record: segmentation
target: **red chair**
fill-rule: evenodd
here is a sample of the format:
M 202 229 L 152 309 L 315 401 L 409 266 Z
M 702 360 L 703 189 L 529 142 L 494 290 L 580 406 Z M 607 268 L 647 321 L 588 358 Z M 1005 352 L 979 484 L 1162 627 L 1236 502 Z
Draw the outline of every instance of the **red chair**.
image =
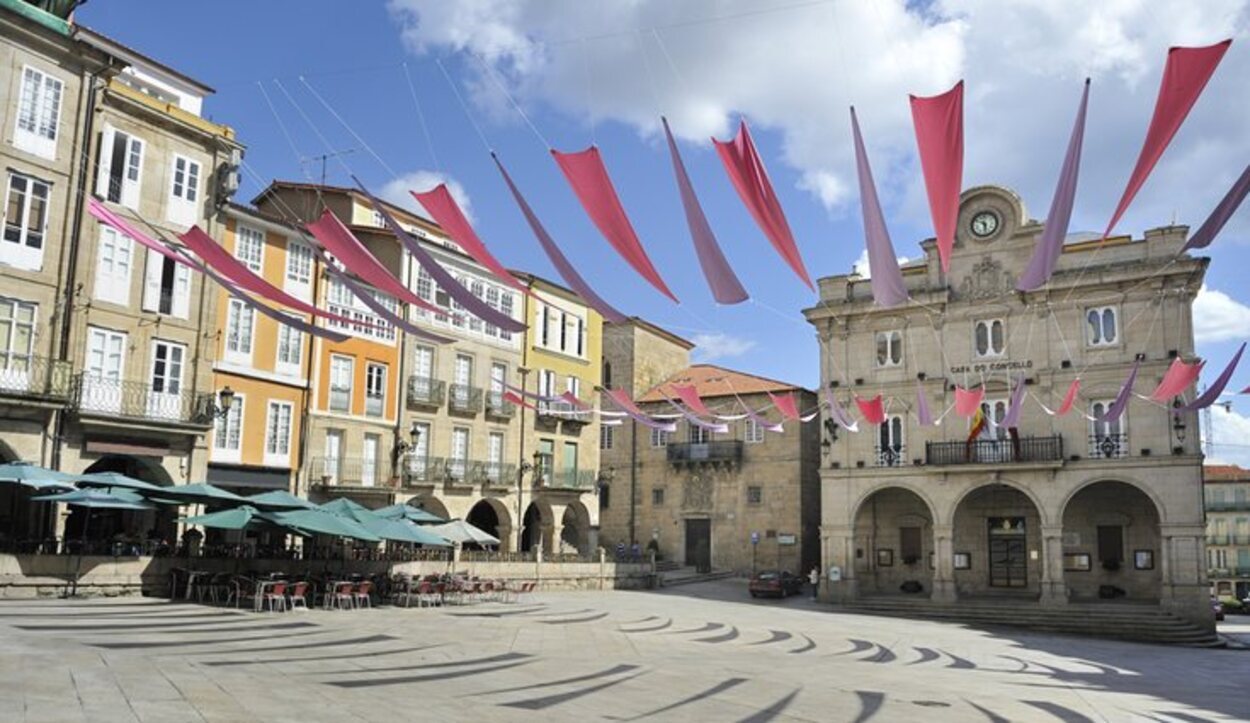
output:
M 271 612 L 286 611 L 287 607 L 286 600 L 286 594 L 287 582 L 274 582 L 266 587 L 264 583 L 261 585 L 263 601 L 263 606 Z
M 353 594 L 352 592 L 353 604 L 357 607 L 372 607 L 371 602 L 371 594 L 373 585 L 372 581 L 364 581 L 356 585 Z
M 289 610 L 302 609 L 307 610 L 308 608 L 306 596 L 309 585 L 308 581 L 301 581 L 294 584 L 291 591 L 288 595 Z

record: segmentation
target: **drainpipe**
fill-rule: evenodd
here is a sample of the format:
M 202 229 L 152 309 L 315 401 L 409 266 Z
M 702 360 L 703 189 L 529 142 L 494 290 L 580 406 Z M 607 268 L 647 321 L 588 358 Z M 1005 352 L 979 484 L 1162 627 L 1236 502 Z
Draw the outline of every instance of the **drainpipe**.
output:
M 629 534 L 631 550 L 636 541 L 637 475 L 637 421 L 631 418 L 630 481 L 630 513 Z
M 292 494 L 299 496 L 301 479 L 304 470 L 308 447 L 313 363 L 320 350 L 320 338 L 309 334 L 308 353 L 305 358 L 304 386 L 301 395 L 301 417 L 299 447 L 295 472 L 295 480 Z M 314 272 L 312 282 L 312 302 L 315 306 L 319 300 L 319 288 L 321 281 L 320 256 L 314 254 Z M 311 323 L 317 323 L 315 317 Z

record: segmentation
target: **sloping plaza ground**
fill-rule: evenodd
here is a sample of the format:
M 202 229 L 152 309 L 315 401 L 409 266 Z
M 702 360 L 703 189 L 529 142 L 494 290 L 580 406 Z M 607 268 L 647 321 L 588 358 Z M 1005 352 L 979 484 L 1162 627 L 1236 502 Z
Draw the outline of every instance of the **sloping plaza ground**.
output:
M 805 599 L 751 601 L 742 581 L 725 580 L 655 592 L 548 593 L 512 603 L 487 602 L 462 606 L 259 614 L 144 598 L 0 601 L 0 721 L 397 721 L 624 720 L 775 721 L 1232 720 L 1250 718 L 1250 652 L 1178 648 L 997 630 L 989 632 L 956 625 L 839 614 Z

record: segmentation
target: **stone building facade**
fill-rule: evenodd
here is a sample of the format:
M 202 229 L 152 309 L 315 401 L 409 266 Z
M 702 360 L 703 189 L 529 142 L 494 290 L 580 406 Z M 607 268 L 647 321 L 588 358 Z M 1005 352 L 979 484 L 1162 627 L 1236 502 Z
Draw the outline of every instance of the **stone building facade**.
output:
M 1178 254 L 1188 229 L 1176 226 L 1148 230 L 1142 239 L 1119 237 L 1067 245 L 1048 286 L 1023 294 L 1013 289 L 1041 230 L 1014 192 L 986 185 L 964 191 L 949 275 L 941 272 L 933 240 L 923 242 L 925 258 L 902 269 L 912 302 L 892 309 L 873 304 L 869 280 L 854 274 L 820 279 L 820 304 L 805 312 L 821 343 L 821 382 L 839 403 L 854 410 L 853 398 L 885 397 L 888 421 L 851 433 L 827 423 L 822 479 L 822 567 L 841 573 L 823 592 L 834 601 L 903 593 L 948 603 L 963 599 L 999 599 L 1006 607 L 1034 601 L 1051 606 L 1107 598 L 1153 604 L 1210 628 L 1197 419 L 1134 397 L 1118 422 L 1093 422 L 1084 415 L 1104 411 L 1135 364 L 1141 365 L 1135 391 L 1148 395 L 1175 357 L 1193 358 L 1192 302 L 1200 287 L 1207 260 Z M 1014 381 L 1027 385 L 1023 412 L 1016 432 L 990 424 L 979 438 L 969 440 L 969 421 L 947 413 L 939 425 L 922 427 L 915 416 L 918 389 L 938 416 L 952 405 L 955 385 L 985 389 L 984 415 L 1001 422 Z M 1081 381 L 1074 412 L 1051 417 L 1041 407 L 1056 408 L 1073 380 Z
M 1207 564 L 1212 594 L 1221 598 L 1233 598 L 1240 601 L 1250 599 L 1250 471 L 1235 465 L 1207 465 L 1204 469 L 1204 499 L 1207 523 Z

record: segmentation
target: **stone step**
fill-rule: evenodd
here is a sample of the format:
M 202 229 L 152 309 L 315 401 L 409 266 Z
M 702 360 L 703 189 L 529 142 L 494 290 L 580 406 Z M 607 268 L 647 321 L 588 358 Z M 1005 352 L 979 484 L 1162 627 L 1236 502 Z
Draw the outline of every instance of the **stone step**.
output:
M 700 573 L 694 572 L 694 568 L 683 568 L 679 571 L 661 574 L 661 583 L 663 587 L 670 587 L 705 582 L 733 577 L 734 573 L 730 571 L 714 571 L 707 573 Z

